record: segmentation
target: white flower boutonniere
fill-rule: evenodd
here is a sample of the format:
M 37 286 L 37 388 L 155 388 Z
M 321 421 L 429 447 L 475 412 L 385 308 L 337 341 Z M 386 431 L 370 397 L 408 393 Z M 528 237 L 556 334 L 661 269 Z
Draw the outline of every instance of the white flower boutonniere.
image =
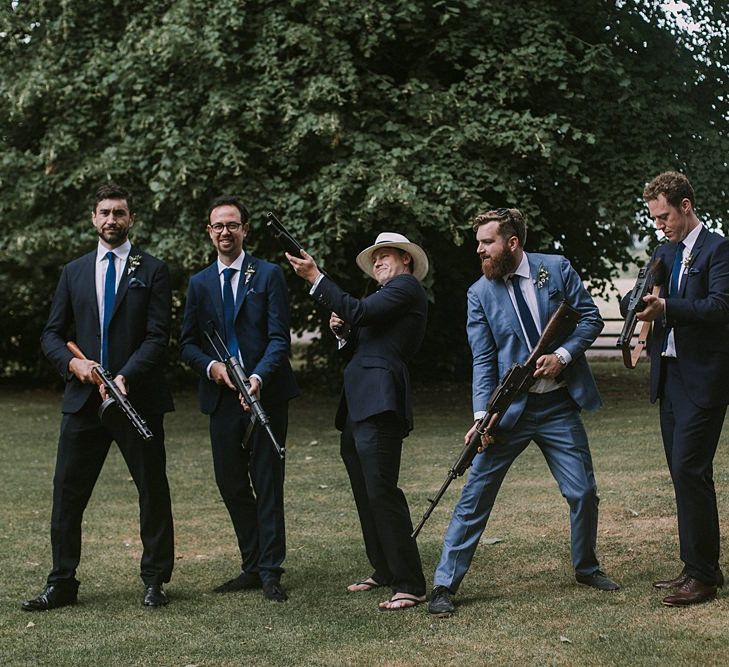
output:
M 543 265 L 539 266 L 537 278 L 535 284 L 538 289 L 541 289 L 549 279 L 549 273 Z
M 244 275 L 245 275 L 245 279 L 244 284 L 247 286 L 251 278 L 255 273 L 256 269 L 254 265 L 253 264 L 249 264 L 245 270 Z
M 682 261 L 682 265 L 684 269 L 688 269 L 690 266 L 694 258 L 691 254 L 688 254 Z
M 142 260 L 142 256 L 138 254 L 129 256 L 128 261 L 128 275 L 132 276 L 140 265 Z

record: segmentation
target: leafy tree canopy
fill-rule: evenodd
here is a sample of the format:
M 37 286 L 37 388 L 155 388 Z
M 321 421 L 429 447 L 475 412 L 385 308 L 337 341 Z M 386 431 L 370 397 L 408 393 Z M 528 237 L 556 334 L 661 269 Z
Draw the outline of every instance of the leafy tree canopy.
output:
M 471 365 L 463 333 L 465 290 L 479 272 L 469 221 L 481 209 L 513 205 L 529 216 L 528 250 L 565 253 L 584 277 L 601 289 L 630 259 L 631 238 L 643 208 L 640 196 L 643 184 L 662 169 L 681 169 L 693 180 L 702 217 L 716 227 L 729 221 L 727 186 L 727 3 L 707 0 L 683 10 L 684 28 L 653 2 L 445 0 L 248 0 L 110 0 L 21 0 L 3 3 L 0 42 L 0 316 L 5 334 L 0 343 L 0 374 L 42 373 L 37 342 L 61 264 L 94 246 L 89 199 L 97 184 L 112 179 L 131 188 L 136 195 L 138 220 L 133 239 L 169 263 L 174 276 L 176 316 L 180 314 L 188 275 L 212 260 L 204 219 L 208 200 L 221 193 L 239 193 L 253 213 L 252 252 L 278 262 L 284 258 L 264 230 L 264 212 L 274 210 L 327 271 L 354 294 L 362 294 L 366 282 L 352 259 L 383 230 L 399 231 L 428 250 L 433 268 L 427 282 L 432 302 L 428 336 L 420 357 L 423 372 L 459 373 Z M 327 319 L 307 296 L 305 287 L 287 267 L 296 329 L 315 329 Z

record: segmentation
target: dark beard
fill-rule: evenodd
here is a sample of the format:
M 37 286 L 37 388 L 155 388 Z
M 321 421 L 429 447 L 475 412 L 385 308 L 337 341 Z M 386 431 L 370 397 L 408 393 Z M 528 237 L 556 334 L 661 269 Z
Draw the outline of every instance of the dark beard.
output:
M 118 227 L 112 230 L 103 227 L 101 230 L 97 230 L 98 236 L 103 240 L 110 245 L 115 246 L 123 244 L 126 240 L 128 236 L 128 229 Z
M 482 260 L 481 265 L 483 275 L 489 280 L 501 279 L 515 270 L 513 253 L 509 250 L 505 250 L 503 253 L 496 257 L 492 256 L 487 260 Z

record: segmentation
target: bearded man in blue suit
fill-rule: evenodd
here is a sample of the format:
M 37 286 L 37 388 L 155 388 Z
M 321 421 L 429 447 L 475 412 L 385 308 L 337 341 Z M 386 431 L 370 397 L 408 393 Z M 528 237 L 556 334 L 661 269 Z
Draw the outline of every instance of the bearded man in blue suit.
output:
M 82 516 L 113 440 L 117 442 L 139 493 L 141 539 L 143 546 L 140 575 L 145 585 L 143 604 L 148 607 L 161 607 L 169 602 L 162 585 L 170 580 L 174 562 L 173 524 L 165 458 L 163 416 L 174 406 L 162 372 L 168 344 L 171 320 L 171 295 L 167 265 L 131 244 L 127 236 L 135 221 L 131 193 L 112 183 L 97 189 L 91 220 L 99 237 L 98 248 L 64 266 L 41 339 L 42 350 L 66 382 L 62 407 L 62 417 L 54 482 L 51 539 L 53 566 L 45 589 L 38 597 L 22 603 L 25 611 L 42 611 L 76 603 L 79 583 L 75 576 L 80 561 Z M 147 423 L 155 438 L 145 442 L 127 420 L 102 422 L 98 411 L 103 399 L 94 382 L 98 359 Z M 88 359 L 76 359 L 65 344 L 73 338 Z
M 602 403 L 584 354 L 604 327 L 598 310 L 569 261 L 563 256 L 525 253 L 526 223 L 520 210 L 514 208 L 489 211 L 476 217 L 474 227 L 484 276 L 469 288 L 467 332 L 473 356 L 473 418 L 478 421 L 499 381 L 514 363 L 524 363 L 546 324 L 564 299 L 581 314 L 576 330 L 552 352 L 537 359 L 535 376 L 538 380 L 529 392 L 513 403 L 500 421 L 499 441 L 484 435 L 485 450 L 476 457 L 445 536 L 443 551 L 435 573 L 429 612 L 440 617 L 450 615 L 455 609 L 453 598 L 468 570 L 502 482 L 511 464 L 532 440 L 539 446 L 570 508 L 572 562 L 577 582 L 603 590 L 616 590 L 619 586 L 600 570 L 596 549 L 598 498 L 588 440 L 579 414 L 581 409 L 596 410 Z M 475 426 L 464 436 L 467 443 Z
M 666 606 L 683 606 L 701 603 L 714 599 L 725 578 L 719 567 L 720 539 L 718 511 L 713 476 L 713 462 L 729 401 L 729 240 L 705 228 L 694 212 L 695 194 L 687 178 L 679 172 L 666 172 L 654 178 L 645 188 L 643 195 L 657 229 L 665 234 L 667 241 L 656 249 L 651 261 L 660 263 L 659 273 L 667 277 L 659 294 L 645 296 L 646 307 L 637 317 L 644 321 L 652 321 L 650 401 L 660 400 L 660 422 L 664 451 L 675 492 L 682 571 L 674 578 L 653 582 L 656 588 L 672 593 L 662 600 Z
M 227 373 L 225 364 L 220 361 L 205 335 L 214 326 L 224 339 L 230 353 L 238 357 L 251 383 L 251 392 L 257 394 L 270 420 L 270 425 L 278 443 L 284 447 L 288 423 L 288 401 L 299 394 L 289 361 L 290 339 L 289 300 L 282 270 L 279 266 L 254 257 L 242 249 L 250 227 L 248 210 L 236 197 L 219 197 L 208 208 L 208 233 L 218 255 L 216 262 L 190 278 L 180 341 L 182 359 L 200 375 L 199 402 L 201 411 L 210 416 L 210 433 L 216 482 L 233 524 L 242 558 L 242 573 L 214 589 L 221 593 L 260 588 L 267 599 L 283 603 L 288 596 L 280 581 L 286 551 L 283 495 L 284 465 L 263 427 L 258 424 L 245 442 L 251 414 L 242 408 L 239 396 Z

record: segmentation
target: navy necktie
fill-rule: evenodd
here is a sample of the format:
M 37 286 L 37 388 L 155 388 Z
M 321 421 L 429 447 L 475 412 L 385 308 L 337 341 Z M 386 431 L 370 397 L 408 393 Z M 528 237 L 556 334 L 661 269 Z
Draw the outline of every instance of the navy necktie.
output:
M 116 293 L 116 281 L 115 254 L 109 250 L 105 256 L 108 261 L 107 270 L 105 280 L 103 310 L 103 320 L 101 365 L 108 370 L 109 330 L 109 323 L 113 312 Z
M 531 348 L 535 347 L 539 339 L 539 334 L 534 320 L 526 302 L 520 287 L 520 275 L 512 275 L 511 280 L 518 309 L 521 321 L 526 332 Z
M 239 353 L 239 348 L 235 330 L 235 325 L 234 321 L 235 313 L 235 304 L 231 281 L 233 275 L 236 269 L 231 268 L 227 268 L 223 270 L 224 279 L 223 296 L 225 328 L 225 332 L 228 349 L 231 355 L 237 357 Z
M 683 251 L 685 247 L 683 242 L 678 242 L 676 252 L 673 264 L 670 283 L 669 296 L 675 296 L 678 294 L 682 269 L 683 255 Z

